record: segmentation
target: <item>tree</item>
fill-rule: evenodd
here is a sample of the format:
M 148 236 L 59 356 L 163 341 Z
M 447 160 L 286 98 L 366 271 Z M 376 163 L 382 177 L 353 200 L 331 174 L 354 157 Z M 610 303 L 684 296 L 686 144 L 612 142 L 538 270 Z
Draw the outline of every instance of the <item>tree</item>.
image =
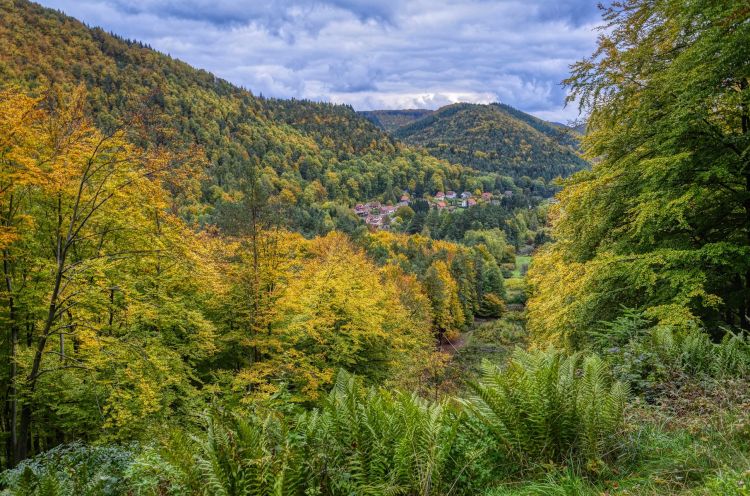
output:
M 117 368 L 117 364 L 135 367 L 140 358 L 133 350 L 141 348 L 145 356 L 167 358 L 147 345 L 149 338 L 134 332 L 131 312 L 143 294 L 152 303 L 168 283 L 166 274 L 173 273 L 174 259 L 185 256 L 180 247 L 187 236 L 180 221 L 166 211 L 170 206 L 169 195 L 162 182 L 179 159 L 156 148 L 147 152 L 131 145 L 122 126 L 105 135 L 94 128 L 84 112 L 85 92 L 78 89 L 68 98 L 52 91 L 45 99 L 31 99 L 13 91 L 2 93 L 0 125 L 15 129 L 4 146 L 2 180 L 6 187 L 4 220 L 10 233 L 23 222 L 23 233 L 4 247 L 5 300 L 10 332 L 9 344 L 11 367 L 8 392 L 11 428 L 18 430 L 10 439 L 9 460 L 18 461 L 29 455 L 32 434 L 40 445 L 57 433 L 34 427 L 35 412 L 52 409 L 59 395 L 48 390 L 82 377 L 80 395 L 90 394 L 98 386 L 84 383 L 88 378 Z M 126 373 L 122 378 L 132 379 L 128 387 L 142 387 L 138 402 L 163 401 L 166 397 L 153 396 L 156 380 L 166 388 L 170 382 L 147 366 L 142 366 L 140 379 Z M 114 387 L 102 406 L 105 423 L 116 418 L 118 387 Z M 20 328 L 26 331 L 22 350 L 18 352 Z M 11 109 L 23 108 L 21 120 Z M 146 419 L 153 405 L 140 412 Z M 89 421 L 81 416 L 79 428 Z M 57 407 L 54 416 L 65 414 Z M 20 416 L 15 415 L 20 402 Z M 182 325 L 190 326 L 189 318 Z
M 750 23 L 746 5 L 728 0 L 691 2 L 630 0 L 615 3 L 603 12 L 607 24 L 593 56 L 575 64 L 567 83 L 572 89 L 570 101 L 579 100 L 583 111 L 591 111 L 583 146 L 588 157 L 597 160 L 591 171 L 582 172 L 567 182 L 552 213 L 555 242 L 538 257 L 529 275 L 535 294 L 528 307 L 532 329 L 543 336 L 559 336 L 574 344 L 598 321 L 616 319 L 624 306 L 643 309 L 648 316 L 664 323 L 685 327 L 700 321 L 719 338 L 724 323 L 750 330 L 750 124 L 748 79 L 750 75 Z
M 450 271 L 446 262 L 442 260 L 437 260 L 429 266 L 424 276 L 424 283 L 429 297 L 433 306 L 434 324 L 440 336 L 450 340 L 455 339 L 465 323 L 465 318 L 458 295 L 458 285 L 451 275 Z
M 429 345 L 429 329 L 424 326 L 425 315 L 419 295 L 412 292 L 401 299 L 392 275 L 386 278 L 343 234 L 333 233 L 308 242 L 297 238 L 301 252 L 288 266 L 288 271 L 281 277 L 283 292 L 273 306 L 274 311 L 262 341 L 258 360 L 238 373 L 234 383 L 261 396 L 277 393 L 280 383 L 285 383 L 297 401 L 314 400 L 331 384 L 336 370 L 342 368 L 378 382 L 389 378 L 402 366 L 406 358 Z

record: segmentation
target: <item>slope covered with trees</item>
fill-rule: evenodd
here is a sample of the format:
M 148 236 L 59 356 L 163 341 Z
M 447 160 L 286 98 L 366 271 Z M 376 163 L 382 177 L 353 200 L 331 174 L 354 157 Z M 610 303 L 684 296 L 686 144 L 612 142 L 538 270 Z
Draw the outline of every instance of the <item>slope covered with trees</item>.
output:
M 180 207 L 182 215 L 191 220 L 236 229 L 238 205 L 247 177 L 252 177 L 268 201 L 286 206 L 289 227 L 311 234 L 329 231 L 346 212 L 326 203 L 332 201 L 348 206 L 355 201 L 378 198 L 389 200 L 398 198 L 404 189 L 432 191 L 465 188 L 473 172 L 395 143 L 388 135 L 346 106 L 258 98 L 205 71 L 198 70 L 138 43 L 120 39 L 99 29 L 91 29 L 72 18 L 24 0 L 4 0 L 0 4 L 0 45 L 7 48 L 0 53 L 0 82 L 20 85 L 33 91 L 54 84 L 70 89 L 82 83 L 88 90 L 87 108 L 99 128 L 107 132 L 124 120 L 138 118 L 145 125 L 138 144 L 144 147 L 165 146 L 174 151 L 189 149 L 202 153 L 207 170 L 205 180 L 196 183 Z
M 151 144 L 147 149 L 134 144 L 150 129 L 138 121 L 124 123 L 108 133 L 100 131 L 89 114 L 89 96 L 81 86 L 72 93 L 49 91 L 41 98 L 13 89 L 0 91 L 0 249 L 2 253 L 2 356 L 11 366 L 0 371 L 4 404 L 1 417 L 6 449 L 0 458 L 7 466 L 66 440 L 121 441 L 144 439 L 160 428 L 177 425 L 214 400 L 239 411 L 282 396 L 293 404 L 312 405 L 331 384 L 338 368 L 354 372 L 370 383 L 410 384 L 416 388 L 442 366 L 436 343 L 453 339 L 470 325 L 475 315 L 498 318 L 504 311 L 504 290 L 499 264 L 512 253 L 501 232 L 473 232 L 464 245 L 424 238 L 358 232 L 356 243 L 341 232 L 307 240 L 270 219 L 280 212 L 249 183 L 244 228 L 231 231 L 188 225 L 179 211 L 184 191 L 189 190 L 198 158 L 189 152 Z
M 484 105 L 463 103 L 456 103 L 442 108 L 420 119 L 399 128 L 392 132 L 394 136 L 408 143 L 425 147 L 429 152 L 437 157 L 484 171 L 498 172 L 516 179 L 523 177 L 542 178 L 547 181 L 559 176 L 565 177 L 586 167 L 586 163 L 576 152 L 577 138 L 573 132 L 543 121 L 503 104 Z

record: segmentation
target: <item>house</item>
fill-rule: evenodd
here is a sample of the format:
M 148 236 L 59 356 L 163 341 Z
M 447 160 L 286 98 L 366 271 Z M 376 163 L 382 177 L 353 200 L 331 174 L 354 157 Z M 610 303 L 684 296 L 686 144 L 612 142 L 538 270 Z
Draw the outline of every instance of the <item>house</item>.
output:
M 368 215 L 365 221 L 368 225 L 378 228 L 382 226 L 383 222 L 383 217 L 380 215 Z
M 354 206 L 354 211 L 357 216 L 364 217 L 368 215 L 370 210 L 368 206 L 362 204 L 358 204 Z
M 475 206 L 477 205 L 477 201 L 475 199 L 471 198 L 467 199 L 469 200 L 466 200 L 468 208 L 469 207 Z
M 466 191 L 465 191 L 461 194 L 461 198 L 465 200 L 469 198 L 471 198 L 472 194 L 470 192 Z
M 437 201 L 435 204 L 438 209 L 444 209 L 447 207 L 447 203 L 444 201 Z
M 454 191 L 449 191 L 445 194 L 445 198 L 448 199 L 454 199 L 458 196 L 457 195 Z
M 410 198 L 408 194 L 403 194 L 400 198 L 400 203 L 407 205 L 410 203 Z
M 507 191 L 504 191 L 503 196 L 509 198 L 513 196 L 513 192 L 509 190 L 505 190 Z
M 389 205 L 381 207 L 381 212 L 382 214 L 391 216 L 395 214 L 397 207 L 392 205 Z
M 441 201 L 445 199 L 445 193 L 444 193 L 441 191 L 440 191 L 436 193 L 435 198 L 436 200 Z
M 481 195 L 482 200 L 489 201 L 492 197 L 492 193 L 488 192 L 483 192 Z

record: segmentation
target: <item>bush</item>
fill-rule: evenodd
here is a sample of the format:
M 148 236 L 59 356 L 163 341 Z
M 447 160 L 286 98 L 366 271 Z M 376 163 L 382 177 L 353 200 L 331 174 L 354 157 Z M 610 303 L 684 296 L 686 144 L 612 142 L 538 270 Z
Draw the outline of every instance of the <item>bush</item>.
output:
M 304 479 L 303 473 L 305 466 L 295 445 L 295 437 L 288 431 L 285 422 L 271 415 L 263 419 L 252 417 L 245 419 L 230 415 L 226 419 L 218 416 L 207 419 L 207 430 L 205 436 L 198 440 L 198 451 L 195 458 L 205 495 L 229 496 L 249 494 L 260 496 L 300 494 Z
M 414 395 L 363 387 L 359 379 L 343 371 L 338 374 L 334 387 L 322 406 L 291 419 L 272 414 L 262 419 L 254 417 L 242 418 L 232 415 L 215 415 L 207 420 L 206 434 L 197 437 L 194 456 L 199 470 L 185 486 L 213 495 L 277 495 L 402 494 L 417 495 L 440 494 L 440 490 L 449 487 L 443 470 L 457 427 L 457 416 L 452 414 L 443 403 L 431 403 Z
M 604 362 L 595 355 L 584 356 L 580 354 L 569 356 L 555 349 L 530 352 L 517 349 L 507 366 L 503 369 L 485 362 L 481 380 L 471 386 L 476 396 L 465 402 L 469 411 L 488 427 L 496 442 L 511 460 L 523 468 L 550 461 L 559 462 L 573 461 L 585 463 L 589 469 L 595 470 L 616 451 L 619 433 L 623 423 L 623 412 L 627 396 L 627 389 L 622 383 L 610 381 Z
M 113 446 L 105 447 L 93 447 L 78 443 L 58 446 L 35 457 L 24 461 L 13 469 L 3 472 L 0 478 L 0 486 L 5 487 L 2 495 L 13 496 L 30 496 L 34 495 L 57 496 L 118 496 L 127 494 L 125 472 L 135 456 L 132 450 Z
M 720 343 L 713 343 L 706 333 L 696 328 L 679 331 L 674 331 L 671 327 L 658 326 L 639 330 L 627 335 L 628 339 L 624 344 L 620 344 L 625 334 L 615 332 L 611 334 L 611 346 L 602 347 L 602 352 L 612 365 L 614 375 L 620 380 L 628 383 L 636 392 L 649 394 L 654 387 L 669 380 L 674 376 L 682 374 L 692 377 L 717 378 L 745 377 L 750 374 L 750 337 L 728 331 Z M 625 327 L 612 325 L 608 329 L 622 329 Z M 606 339 L 606 333 L 602 333 L 602 337 Z

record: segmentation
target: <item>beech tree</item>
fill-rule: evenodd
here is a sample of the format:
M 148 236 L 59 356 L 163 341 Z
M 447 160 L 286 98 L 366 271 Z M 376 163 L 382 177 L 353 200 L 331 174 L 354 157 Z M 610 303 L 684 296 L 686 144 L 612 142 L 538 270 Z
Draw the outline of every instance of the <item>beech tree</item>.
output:
M 166 212 L 171 202 L 162 181 L 174 167 L 176 157 L 157 148 L 146 152 L 129 144 L 122 126 L 107 134 L 95 129 L 84 113 L 85 91 L 78 89 L 68 96 L 52 92 L 42 98 L 31 98 L 9 89 L 0 95 L 0 126 L 3 130 L 2 169 L 4 302 L 8 324 L 8 358 L 11 365 L 7 385 L 7 422 L 10 432 L 8 456 L 11 461 L 26 458 L 32 448 L 43 448 L 47 440 L 56 436 L 55 431 L 34 426 L 39 412 L 45 411 L 44 418 L 54 417 L 69 432 L 87 432 L 92 416 L 98 417 L 97 425 L 120 425 L 124 414 L 131 429 L 139 427 L 132 419 L 145 418 L 168 403 L 168 395 L 161 395 L 169 384 L 180 380 L 181 374 L 167 374 L 166 369 L 180 369 L 181 358 L 175 349 L 156 351 L 165 336 L 159 335 L 156 342 L 143 332 L 165 307 L 157 303 L 163 288 L 170 285 L 176 266 L 190 260 L 182 246 L 189 236 L 181 221 Z M 177 318 L 197 334 L 211 334 L 210 326 L 199 316 L 180 312 Z M 98 413 L 69 407 L 86 404 Z M 62 395 L 68 404 L 64 409 L 56 402 Z M 196 341 L 194 349 L 184 355 L 202 353 Z
M 607 23 L 594 54 L 572 66 L 570 101 L 579 100 L 582 109 L 590 114 L 583 144 L 587 156 L 596 162 L 591 171 L 579 173 L 567 182 L 552 213 L 555 243 L 537 257 L 529 277 L 536 294 L 529 304 L 530 325 L 541 336 L 556 336 L 574 345 L 585 338 L 586 329 L 597 327 L 599 321 L 617 318 L 624 306 L 643 309 L 650 319 L 678 327 L 705 325 L 718 339 L 727 325 L 750 331 L 750 88 L 750 26 L 746 2 L 703 0 L 693 2 L 629 0 L 615 3 L 603 13 Z

